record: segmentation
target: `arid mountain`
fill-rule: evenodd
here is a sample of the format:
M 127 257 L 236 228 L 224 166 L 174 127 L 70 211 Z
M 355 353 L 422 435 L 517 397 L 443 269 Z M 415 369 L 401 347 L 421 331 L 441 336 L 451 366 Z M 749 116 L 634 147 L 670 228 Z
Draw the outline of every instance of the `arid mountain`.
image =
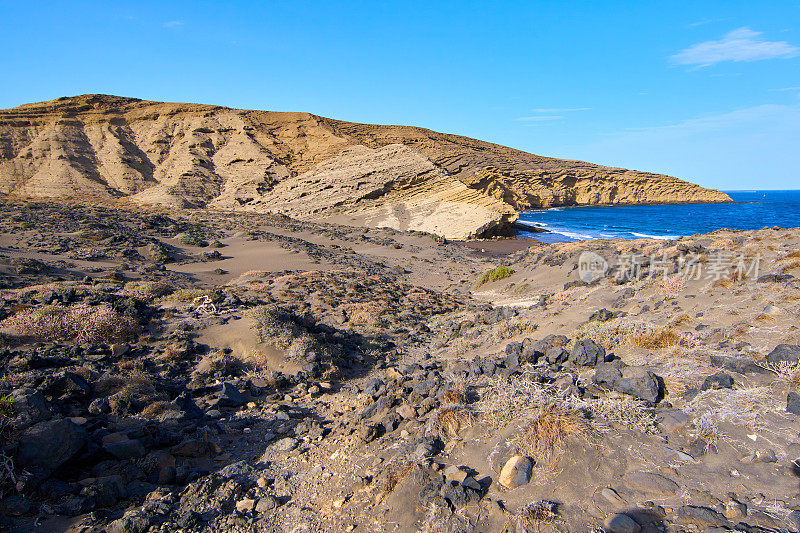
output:
M 517 210 L 562 205 L 712 202 L 730 201 L 728 195 L 667 176 L 544 157 L 469 138 L 405 126 L 382 126 L 343 122 L 309 114 L 242 110 L 206 105 L 154 102 L 104 95 L 85 95 L 16 107 L 0 112 L 0 191 L 11 196 L 128 199 L 136 202 L 194 208 L 200 207 L 283 213 L 301 219 L 324 220 L 425 231 L 453 238 L 466 238 L 504 231 L 517 217 Z

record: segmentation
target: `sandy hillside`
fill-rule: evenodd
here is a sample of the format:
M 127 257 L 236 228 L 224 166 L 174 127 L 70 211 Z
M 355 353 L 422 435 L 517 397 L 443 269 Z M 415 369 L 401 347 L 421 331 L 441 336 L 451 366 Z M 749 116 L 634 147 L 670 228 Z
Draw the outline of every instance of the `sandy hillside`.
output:
M 502 240 L 445 244 L 420 233 L 306 222 L 280 215 L 56 203 L 0 201 L 0 411 L 3 467 L 0 471 L 0 529 L 12 531 L 370 531 L 484 532 L 505 531 L 798 531 L 798 471 L 800 419 L 800 284 L 800 230 L 775 228 L 748 232 L 721 231 L 669 241 L 596 241 L 556 245 Z M 602 267 L 587 278 L 587 256 Z

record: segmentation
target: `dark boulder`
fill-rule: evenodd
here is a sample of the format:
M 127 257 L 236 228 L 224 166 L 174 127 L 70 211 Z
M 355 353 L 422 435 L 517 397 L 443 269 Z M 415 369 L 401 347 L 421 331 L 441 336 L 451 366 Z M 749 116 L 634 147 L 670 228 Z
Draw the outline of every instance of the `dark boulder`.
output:
M 706 378 L 701 388 L 703 390 L 730 388 L 733 387 L 734 380 L 732 376 L 725 372 L 718 372 Z
M 584 339 L 576 342 L 570 354 L 569 361 L 576 366 L 595 366 L 599 363 L 604 362 L 606 353 L 604 348 L 591 339 Z
M 767 362 L 774 364 L 778 364 L 782 362 L 796 363 L 800 361 L 800 345 L 778 344 L 766 357 Z
M 78 454 L 87 442 L 86 432 L 69 420 L 62 419 L 37 423 L 29 428 L 21 435 L 17 455 L 17 463 L 20 467 L 39 469 L 50 472 L 58 468 Z

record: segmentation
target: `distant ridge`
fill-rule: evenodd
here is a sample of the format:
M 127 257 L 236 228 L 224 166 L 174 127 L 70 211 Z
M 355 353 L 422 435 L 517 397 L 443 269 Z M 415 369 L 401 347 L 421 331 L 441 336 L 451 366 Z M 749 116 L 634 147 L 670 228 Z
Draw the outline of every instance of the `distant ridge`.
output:
M 0 112 L 0 193 L 22 197 L 127 198 L 137 202 L 189 208 L 212 208 L 284 213 L 297 218 L 424 231 L 458 239 L 504 233 L 522 209 L 567 205 L 716 202 L 731 201 L 726 194 L 668 176 L 545 157 L 465 137 L 415 127 L 359 124 L 325 118 L 307 113 L 241 110 L 209 105 L 153 102 L 108 95 L 84 95 L 25 105 Z

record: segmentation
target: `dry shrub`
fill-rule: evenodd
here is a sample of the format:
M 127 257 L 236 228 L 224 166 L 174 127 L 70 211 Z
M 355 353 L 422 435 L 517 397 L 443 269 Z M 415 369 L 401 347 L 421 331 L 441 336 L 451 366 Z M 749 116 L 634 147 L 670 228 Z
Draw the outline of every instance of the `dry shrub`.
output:
M 143 411 L 149 408 L 149 413 L 154 417 L 165 409 L 153 405 L 164 401 L 164 394 L 156 390 L 149 376 L 141 370 L 135 370 L 118 375 L 104 377 L 97 383 L 96 390 L 108 396 L 112 414 L 120 416 L 136 410 Z
M 702 414 L 697 420 L 695 424 L 697 431 L 697 436 L 706 441 L 710 445 L 715 445 L 723 438 L 713 414 L 708 412 Z
M 254 350 L 247 356 L 246 360 L 257 372 L 262 373 L 269 373 L 270 364 L 268 354 L 262 351 L 258 350 Z
M 477 410 L 481 417 L 482 422 L 486 423 L 494 430 L 500 429 L 517 420 L 528 417 L 538 405 L 547 400 L 548 394 L 540 384 L 532 380 L 529 374 L 525 373 L 508 379 L 495 378 L 490 382 L 482 398 L 476 405 Z
M 118 390 L 122 388 L 125 384 L 125 379 L 121 376 L 106 376 L 99 380 L 95 387 L 96 391 L 102 393 L 106 393 Z
M 434 415 L 429 418 L 426 429 L 426 434 L 431 435 L 435 435 L 444 440 L 450 440 L 458 438 L 460 432 L 465 429 L 474 426 L 477 420 L 476 416 L 471 410 L 464 406 L 458 405 L 446 405 L 439 408 Z
M 714 421 L 722 421 L 742 425 L 756 429 L 760 428 L 765 422 L 767 415 L 777 412 L 785 408 L 785 400 L 782 404 L 774 395 L 771 387 L 762 386 L 760 387 L 745 387 L 734 389 L 721 389 L 702 391 L 690 401 L 684 409 L 688 413 L 709 417 L 708 419 Z
M 557 511 L 557 504 L 549 501 L 539 501 L 530 503 L 522 507 L 512 516 L 507 520 L 502 533 L 513 533 L 539 531 L 541 523 L 546 523 L 553 522 L 559 519 Z
M 622 398 L 603 398 L 583 401 L 584 408 L 588 411 L 592 418 L 622 425 L 630 429 L 636 429 L 646 433 L 657 433 L 656 419 L 651 409 L 647 408 L 641 401 L 628 397 Z
M 195 299 L 210 295 L 208 291 L 200 289 L 190 289 L 180 289 L 172 293 L 172 297 L 181 302 L 193 302 Z
M 604 322 L 591 322 L 577 329 L 575 334 L 576 338 L 590 338 L 607 349 L 612 349 L 619 345 L 629 345 L 650 348 L 659 348 L 671 346 L 678 343 L 679 339 L 676 334 L 669 329 L 644 321 L 633 321 L 621 318 L 617 318 Z
M 96 343 L 127 339 L 137 333 L 140 326 L 134 319 L 121 314 L 106 306 L 89 306 L 85 304 L 77 304 L 67 307 L 55 305 L 24 310 L 0 322 L 0 327 L 8 327 L 14 329 L 21 335 L 30 336 L 43 341 L 75 341 L 79 343 Z
M 469 533 L 475 530 L 467 514 L 467 508 L 463 508 L 453 511 L 446 505 L 439 505 L 432 503 L 426 508 L 425 517 L 419 530 L 423 533 Z
M 513 442 L 518 454 L 533 458 L 538 463 L 546 463 L 552 465 L 558 460 L 563 452 L 563 446 L 569 442 L 579 438 L 586 439 L 592 435 L 592 429 L 590 425 L 583 417 L 581 412 L 560 403 L 553 402 L 542 406 L 530 420 L 524 428 L 522 434 L 515 438 Z
M 775 374 L 779 379 L 793 388 L 797 388 L 800 387 L 800 362 L 781 361 L 777 363 L 766 363 L 762 366 Z
M 680 339 L 674 332 L 668 329 L 644 333 L 634 336 L 627 342 L 632 346 L 640 347 L 650 349 L 656 349 L 669 347 L 678 344 Z
M 539 327 L 528 319 L 515 319 L 505 320 L 499 323 L 493 331 L 493 343 L 499 343 L 507 339 L 518 336 L 525 335 L 532 333 Z
M 358 302 L 344 305 L 342 307 L 347 314 L 349 321 L 353 324 L 374 327 L 380 325 L 382 321 L 381 316 L 390 309 L 386 302 L 382 301 Z
M 474 339 L 468 338 L 458 338 L 448 343 L 448 348 L 451 353 L 456 356 L 463 356 L 471 352 L 479 347 L 480 343 Z
M 150 419 L 154 419 L 166 411 L 170 410 L 170 406 L 169 402 L 163 401 L 157 401 L 148 405 L 141 411 L 140 415 L 144 418 Z
M 175 289 L 171 284 L 163 281 L 133 281 L 125 284 L 124 291 L 132 296 L 142 300 L 147 300 L 164 297 L 173 293 Z

